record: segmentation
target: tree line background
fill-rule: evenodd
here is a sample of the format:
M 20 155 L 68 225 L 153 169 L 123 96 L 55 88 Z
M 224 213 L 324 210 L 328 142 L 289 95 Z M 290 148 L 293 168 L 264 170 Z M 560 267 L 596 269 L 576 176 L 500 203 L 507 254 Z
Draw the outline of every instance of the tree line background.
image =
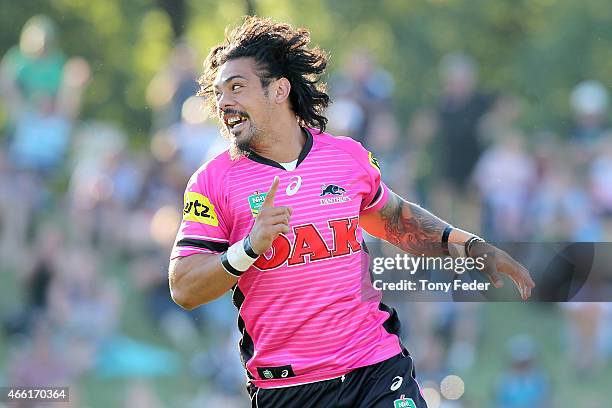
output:
M 19 2 L 3 1 L 0 17 L 0 53 L 18 43 L 21 27 L 33 14 L 46 13 L 58 23 L 60 45 L 67 54 L 84 56 L 92 66 L 92 82 L 87 93 L 82 118 L 119 120 L 133 137 L 133 143 L 146 139 L 151 125 L 151 111 L 146 103 L 145 90 L 152 77 L 166 61 L 175 41 L 182 38 L 199 51 L 202 60 L 211 46 L 221 40 L 226 25 L 239 22 L 243 15 L 252 12 L 310 28 L 314 42 L 331 52 L 331 72 L 338 68 L 344 57 L 358 44 L 366 48 L 377 58 L 377 62 L 392 74 L 396 81 L 393 93 L 399 117 L 404 119 L 418 106 L 432 102 L 438 91 L 437 66 L 442 55 L 450 51 L 461 50 L 473 55 L 480 65 L 481 83 L 489 90 L 503 89 L 521 95 L 527 104 L 522 120 L 524 125 L 535 130 L 543 128 L 561 131 L 568 125 L 569 109 L 567 96 L 572 86 L 585 79 L 594 78 L 612 86 L 612 9 L 605 0 L 470 0 L 367 1 L 363 0 L 340 2 L 328 0 L 277 1 L 147 0 L 109 0 L 92 2 L 85 0 L 24 0 Z M 0 124 L 6 124 L 5 114 Z

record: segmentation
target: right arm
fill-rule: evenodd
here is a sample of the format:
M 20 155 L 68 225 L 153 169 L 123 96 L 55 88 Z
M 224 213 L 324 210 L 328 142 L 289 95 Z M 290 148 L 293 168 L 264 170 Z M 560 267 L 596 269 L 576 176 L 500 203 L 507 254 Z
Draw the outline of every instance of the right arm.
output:
M 169 272 L 169 283 L 172 300 L 184 309 L 191 310 L 202 304 L 207 303 L 221 296 L 235 285 L 238 279 L 225 271 L 220 260 L 220 255 L 214 254 L 196 254 L 188 256 L 176 258 L 170 261 Z
M 227 271 L 221 263 L 221 254 L 206 254 L 195 254 L 183 257 L 178 257 L 170 261 L 169 272 L 169 282 L 170 290 L 173 301 L 183 308 L 190 310 L 216 299 L 232 288 L 237 283 L 238 278 Z M 268 250 L 278 235 L 289 231 L 289 220 L 292 212 L 291 208 L 282 206 L 274 207 L 274 197 L 280 180 L 276 176 L 258 214 L 253 227 L 249 234 L 251 241 L 252 250 L 257 254 L 261 254 Z

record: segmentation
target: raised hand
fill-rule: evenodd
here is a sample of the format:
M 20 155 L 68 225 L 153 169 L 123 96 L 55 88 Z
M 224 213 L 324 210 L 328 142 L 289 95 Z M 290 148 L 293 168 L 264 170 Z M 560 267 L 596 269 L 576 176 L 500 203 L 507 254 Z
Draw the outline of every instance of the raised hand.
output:
M 274 207 L 274 202 L 275 196 L 280 180 L 276 175 L 256 218 L 253 228 L 250 233 L 251 246 L 257 254 L 261 254 L 267 251 L 271 247 L 273 242 L 280 233 L 289 233 L 289 222 L 292 211 L 291 207 L 283 206 Z

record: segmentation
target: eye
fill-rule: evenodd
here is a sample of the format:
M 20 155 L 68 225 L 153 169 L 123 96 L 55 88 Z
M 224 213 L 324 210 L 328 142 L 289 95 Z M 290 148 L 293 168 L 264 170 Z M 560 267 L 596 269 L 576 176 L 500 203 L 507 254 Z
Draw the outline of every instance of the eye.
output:
M 234 91 L 235 91 L 243 87 L 242 85 L 238 84 L 234 84 L 231 86 L 231 90 Z

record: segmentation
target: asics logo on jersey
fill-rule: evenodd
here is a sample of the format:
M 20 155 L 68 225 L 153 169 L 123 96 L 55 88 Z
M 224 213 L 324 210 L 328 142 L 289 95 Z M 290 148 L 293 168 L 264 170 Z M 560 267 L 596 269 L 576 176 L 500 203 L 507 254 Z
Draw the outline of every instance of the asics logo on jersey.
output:
M 337 185 L 331 184 L 327 185 L 323 185 L 322 187 L 322 191 L 320 195 L 322 197 L 328 195 L 333 195 L 338 196 L 343 195 L 346 190 L 346 189 Z
M 302 180 L 300 176 L 295 176 L 291 178 L 291 183 L 287 186 L 286 190 L 286 194 L 289 196 L 296 194 L 299 189 L 301 185 Z
M 268 270 L 278 268 L 287 262 L 287 266 L 301 265 L 310 262 L 318 261 L 351 254 L 361 250 L 361 246 L 357 239 L 356 234 L 359 221 L 359 217 L 328 220 L 328 228 L 332 230 L 333 240 L 330 244 L 326 243 L 317 227 L 313 224 L 298 225 L 293 227 L 294 239 L 292 243 L 284 234 L 280 234 L 272 244 L 271 250 L 258 258 L 253 266 L 261 270 Z
M 397 377 L 394 377 L 393 381 L 390 387 L 391 392 L 392 391 L 395 391 L 401 387 L 403 381 L 403 377 L 399 376 L 395 376 Z

